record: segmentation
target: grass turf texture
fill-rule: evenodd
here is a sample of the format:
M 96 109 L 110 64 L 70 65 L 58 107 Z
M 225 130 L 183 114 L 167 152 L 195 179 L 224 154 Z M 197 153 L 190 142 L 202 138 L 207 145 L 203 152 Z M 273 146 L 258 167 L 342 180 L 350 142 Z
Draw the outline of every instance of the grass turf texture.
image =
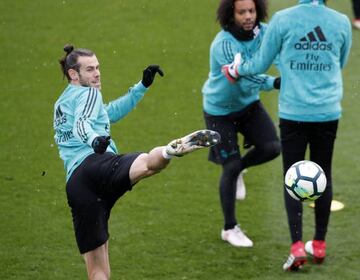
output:
M 66 202 L 63 166 L 53 141 L 52 119 L 54 102 L 67 83 L 61 80 L 57 59 L 63 54 L 62 46 L 68 42 L 95 50 L 101 63 L 104 101 L 109 101 L 126 92 L 127 88 L 140 79 L 142 69 L 149 64 L 159 63 L 165 72 L 165 78 L 157 77 L 150 91 L 134 111 L 121 122 L 112 126 L 112 136 L 122 152 L 147 151 L 154 146 L 164 144 L 174 138 L 203 127 L 200 89 L 208 74 L 208 55 L 210 43 L 219 29 L 214 17 L 218 2 L 214 0 L 96 1 L 20 1 L 1 0 L 0 5 L 1 64 L 0 75 L 1 90 L 0 183 L 0 279 L 85 279 L 85 268 L 76 248 L 69 209 Z M 360 32 L 354 31 L 352 53 L 344 74 L 345 91 L 343 104 L 344 112 L 339 129 L 334 158 L 334 198 L 345 203 L 346 209 L 332 214 L 328 237 L 328 256 L 323 266 L 307 265 L 304 271 L 295 275 L 283 272 L 281 267 L 288 254 L 290 242 L 283 202 L 281 159 L 249 170 L 245 177 L 248 192 L 246 201 L 237 204 L 238 220 L 256 245 L 251 249 L 236 249 L 220 240 L 220 232 L 223 222 L 219 204 L 218 191 L 219 167 L 207 162 L 207 151 L 201 151 L 173 162 L 165 172 L 141 182 L 114 206 L 110 223 L 110 256 L 113 279 L 289 279 L 295 277 L 299 279 L 355 279 L 359 276 L 358 261 L 360 256 L 359 233 L 359 153 L 357 147 L 360 129 L 358 120 L 359 96 Z M 313 210 L 305 206 L 304 219 L 304 242 L 313 236 Z M 277 92 L 262 95 L 262 99 L 277 124 Z M 351 16 L 350 1 L 330 1 L 329 5 Z M 272 0 L 269 14 L 297 2 Z

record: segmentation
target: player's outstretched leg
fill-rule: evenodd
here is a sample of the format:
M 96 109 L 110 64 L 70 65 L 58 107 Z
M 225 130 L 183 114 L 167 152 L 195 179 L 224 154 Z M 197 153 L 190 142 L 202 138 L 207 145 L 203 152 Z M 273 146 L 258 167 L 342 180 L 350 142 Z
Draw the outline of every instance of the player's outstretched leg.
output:
M 210 147 L 219 143 L 220 141 L 220 135 L 218 132 L 204 129 L 205 130 L 201 130 L 197 131 L 178 139 L 171 141 L 166 147 L 166 153 L 169 155 L 181 157 L 182 156 L 189 153 L 202 148 Z

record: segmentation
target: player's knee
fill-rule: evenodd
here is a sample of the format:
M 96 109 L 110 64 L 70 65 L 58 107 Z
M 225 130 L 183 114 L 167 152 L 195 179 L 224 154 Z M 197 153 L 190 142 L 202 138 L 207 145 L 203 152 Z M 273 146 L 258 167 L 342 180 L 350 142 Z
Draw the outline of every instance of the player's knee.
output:
M 224 164 L 223 167 L 223 172 L 228 176 L 230 176 L 237 177 L 241 171 L 241 161 L 239 160 L 234 160 Z
M 281 149 L 281 145 L 279 140 L 275 140 L 265 144 L 262 148 L 267 159 L 270 160 L 275 158 L 280 155 Z

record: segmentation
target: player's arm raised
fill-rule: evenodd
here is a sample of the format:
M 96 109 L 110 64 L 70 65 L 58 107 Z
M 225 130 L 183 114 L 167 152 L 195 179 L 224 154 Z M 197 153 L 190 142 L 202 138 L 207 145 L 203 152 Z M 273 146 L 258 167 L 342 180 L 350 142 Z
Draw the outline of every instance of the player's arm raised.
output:
M 142 80 L 129 89 L 126 95 L 122 96 L 106 105 L 105 110 L 107 111 L 109 118 L 112 123 L 116 122 L 121 119 L 134 109 L 136 105 L 140 102 L 145 93 L 154 81 L 157 72 L 160 76 L 165 76 L 159 65 L 151 65 L 143 70 L 143 75 Z

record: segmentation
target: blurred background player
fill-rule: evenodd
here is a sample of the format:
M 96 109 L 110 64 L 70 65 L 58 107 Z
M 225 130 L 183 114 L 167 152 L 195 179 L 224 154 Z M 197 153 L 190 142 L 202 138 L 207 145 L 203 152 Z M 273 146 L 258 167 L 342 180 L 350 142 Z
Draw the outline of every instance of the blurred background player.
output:
M 222 172 L 219 189 L 221 205 L 224 217 L 224 226 L 221 232 L 221 238 L 234 246 L 241 247 L 252 247 L 253 243 L 241 230 L 235 216 L 235 198 L 245 199 L 245 187 L 242 176 L 242 171 L 246 168 L 272 160 L 280 154 L 280 144 L 274 124 L 259 99 L 259 94 L 261 90 L 269 91 L 280 87 L 280 79 L 267 75 L 246 76 L 230 84 L 221 72 L 222 66 L 232 62 L 236 53 L 241 52 L 244 57 L 251 58 L 260 45 L 266 29 L 266 25 L 260 22 L 267 17 L 267 3 L 263 0 L 221 0 L 217 12 L 217 18 L 222 28 L 213 41 L 210 50 L 210 71 L 209 76 L 202 89 L 204 116 L 207 128 L 219 132 L 222 139 L 220 144 L 210 149 L 209 160 L 222 166 Z M 248 152 L 241 156 L 238 141 L 238 132 L 244 136 L 244 146 L 248 148 Z
M 119 155 L 114 142 L 110 137 L 110 123 L 117 122 L 130 112 L 142 98 L 158 72 L 163 77 L 163 73 L 158 65 L 151 65 L 144 70 L 142 80 L 131 88 L 127 94 L 105 105 L 102 100 L 101 90 L 100 67 L 98 60 L 94 53 L 87 49 L 75 49 L 70 44 L 64 47 L 66 54 L 60 61 L 62 71 L 69 83 L 64 91 L 55 103 L 54 118 L 55 140 L 58 146 L 60 155 L 64 162 L 67 182 L 66 187 L 68 203 L 71 209 L 76 239 L 79 250 L 85 261 L 89 279 L 110 279 L 110 268 L 108 250 L 108 221 L 112 207 L 115 203 L 125 192 L 130 191 L 139 180 L 157 173 L 166 167 L 171 157 L 184 155 L 197 149 L 210 146 L 219 143 L 219 134 L 213 131 L 205 130 L 198 131 L 182 138 L 171 141 L 166 147 L 156 147 L 148 153 L 131 153 L 123 155 Z
M 300 0 L 298 5 L 275 13 L 271 20 L 259 51 L 251 60 L 243 61 L 237 56 L 237 60 L 230 65 L 224 66 L 224 72 L 233 79 L 237 79 L 240 75 L 251 75 L 264 72 L 269 68 L 274 58 L 279 55 L 279 68 L 282 79 L 282 85 L 279 97 L 280 134 L 282 147 L 283 169 L 284 175 L 292 164 L 305 158 L 306 151 L 308 146 L 310 151 L 310 160 L 315 162 L 323 168 L 327 178 L 327 186 L 323 195 L 315 201 L 315 232 L 312 240 L 303 245 L 302 238 L 302 219 L 303 207 L 302 202 L 292 199 L 284 187 L 285 204 L 292 242 L 289 258 L 283 266 L 283 270 L 298 270 L 306 261 L 306 252 L 310 254 L 315 262 L 319 263 L 323 262 L 326 256 L 326 245 L 325 241 L 329 220 L 332 197 L 332 157 L 339 119 L 342 111 L 341 104 L 343 93 L 343 86 L 341 69 L 345 66 L 349 56 L 352 38 L 351 29 L 351 24 L 347 16 L 325 6 L 324 0 Z
M 354 16 L 353 23 L 354 28 L 359 29 L 360 29 L 360 0 L 352 0 L 352 4 L 353 12 Z

